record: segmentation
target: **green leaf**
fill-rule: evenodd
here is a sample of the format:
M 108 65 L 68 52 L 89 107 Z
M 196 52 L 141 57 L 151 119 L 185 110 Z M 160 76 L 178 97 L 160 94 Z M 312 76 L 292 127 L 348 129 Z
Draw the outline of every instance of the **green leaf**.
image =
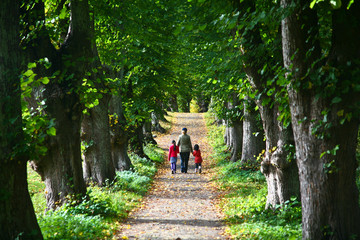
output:
M 55 127 L 52 127 L 47 130 L 47 134 L 51 136 L 56 136 L 56 131 Z
M 66 15 L 67 11 L 66 13 L 66 8 L 63 8 L 61 11 L 60 15 L 59 13 L 59 18 L 61 19 L 65 19 Z
M 29 69 L 34 68 L 36 67 L 36 63 L 28 63 L 28 67 Z
M 350 0 L 348 4 L 347 9 L 349 9 L 354 2 L 354 0 Z
M 41 79 L 41 82 L 44 84 L 48 84 L 50 80 L 49 79 L 48 77 L 45 77 Z
M 333 9 L 337 9 L 341 8 L 342 3 L 341 0 L 330 0 L 330 3 Z
M 26 71 L 23 75 L 27 77 L 29 77 L 35 73 L 33 71 L 29 69 L 29 70 Z
M 313 0 L 310 4 L 310 8 L 313 8 L 315 4 L 316 4 L 325 0 Z
M 311 10 L 314 6 L 316 2 L 316 0 L 313 0 L 310 4 L 310 5 Z
M 203 31 L 205 29 L 207 25 L 208 24 L 204 24 L 200 26 L 199 25 L 199 30 Z
M 178 35 L 182 32 L 183 28 L 182 26 L 179 26 L 175 29 L 174 34 L 174 35 Z
M 339 97 L 334 97 L 336 98 L 332 99 L 332 103 L 335 104 L 341 102 L 342 99 Z
M 188 32 L 189 31 L 193 30 L 194 26 L 191 24 L 189 24 L 185 26 L 185 28 Z

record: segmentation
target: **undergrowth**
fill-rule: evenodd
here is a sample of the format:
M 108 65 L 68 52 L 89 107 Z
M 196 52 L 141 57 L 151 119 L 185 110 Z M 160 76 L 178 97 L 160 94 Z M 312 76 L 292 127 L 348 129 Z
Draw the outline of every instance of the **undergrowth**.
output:
M 208 132 L 208 138 L 214 150 L 213 159 L 217 162 L 216 169 L 217 175 L 214 180 L 217 182 L 217 186 L 222 190 L 221 207 L 226 216 L 226 220 L 228 227 L 228 233 L 235 239 L 301 239 L 301 205 L 296 198 L 293 198 L 281 206 L 278 206 L 274 209 L 266 209 L 267 184 L 265 178 L 259 169 L 259 166 L 243 166 L 238 162 L 230 162 L 230 153 L 225 145 L 223 140 L 224 132 L 224 126 L 216 126 L 210 112 L 206 116 Z
M 157 164 L 163 161 L 162 150 L 153 145 L 147 145 L 144 150 L 151 160 L 140 158 L 135 155 L 129 155 L 133 164 L 133 169 L 127 171 L 117 172 L 114 182 L 108 183 L 105 187 L 89 186 L 87 194 L 80 202 L 70 200 L 55 211 L 49 211 L 45 213 L 46 203 L 44 195 L 44 184 L 36 173 L 28 167 L 28 176 L 29 190 L 38 220 L 44 239 L 85 239 L 113 239 L 116 234 L 120 222 L 127 218 L 129 212 L 140 204 L 140 200 L 149 189 L 153 178 L 157 171 Z

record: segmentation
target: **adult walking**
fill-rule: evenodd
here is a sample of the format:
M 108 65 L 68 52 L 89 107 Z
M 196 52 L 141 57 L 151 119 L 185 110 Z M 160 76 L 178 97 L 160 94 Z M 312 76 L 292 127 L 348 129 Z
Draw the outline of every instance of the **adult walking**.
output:
M 182 134 L 179 137 L 177 142 L 177 146 L 179 146 L 180 150 L 180 154 L 181 172 L 183 173 L 187 173 L 190 154 L 193 150 L 190 137 L 187 133 L 187 128 L 183 128 L 182 130 Z

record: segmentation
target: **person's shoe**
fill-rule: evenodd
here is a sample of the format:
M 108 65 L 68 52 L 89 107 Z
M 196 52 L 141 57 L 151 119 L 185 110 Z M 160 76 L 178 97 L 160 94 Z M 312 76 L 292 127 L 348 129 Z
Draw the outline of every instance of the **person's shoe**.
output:
M 201 167 L 199 167 L 199 173 L 201 173 Z
M 172 169 L 171 173 L 174 174 L 174 171 Z

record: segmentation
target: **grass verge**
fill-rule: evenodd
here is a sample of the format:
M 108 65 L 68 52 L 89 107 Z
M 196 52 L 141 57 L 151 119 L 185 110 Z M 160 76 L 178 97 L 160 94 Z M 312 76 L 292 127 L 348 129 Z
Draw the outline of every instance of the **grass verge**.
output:
M 228 233 L 234 239 L 301 239 L 301 204 L 295 199 L 288 200 L 282 207 L 278 206 L 275 210 L 265 209 L 267 192 L 267 184 L 265 178 L 257 167 L 245 170 L 239 162 L 229 162 L 230 154 L 223 142 L 224 130 L 224 126 L 218 126 L 213 124 L 214 120 L 210 113 L 206 113 L 205 118 L 207 123 L 208 133 L 208 139 L 213 148 L 213 159 L 216 164 L 215 168 L 216 176 L 214 180 L 219 189 L 223 192 L 220 204 L 220 206 L 225 216 L 228 227 Z
M 147 145 L 144 149 L 145 153 L 150 157 L 151 161 L 138 157 L 134 155 L 130 155 L 134 168 L 129 171 L 117 172 L 115 181 L 103 187 L 92 186 L 88 187 L 88 198 L 84 198 L 80 203 L 70 201 L 55 211 L 50 211 L 45 214 L 46 201 L 44 195 L 44 190 L 45 186 L 38 174 L 28 167 L 28 178 L 29 190 L 41 230 L 45 239 L 72 239 L 76 240 L 81 239 L 115 239 L 119 227 L 122 221 L 126 219 L 130 211 L 139 205 L 141 200 L 150 187 L 153 179 L 157 171 L 157 165 L 163 161 L 163 151 L 159 148 L 153 145 Z

